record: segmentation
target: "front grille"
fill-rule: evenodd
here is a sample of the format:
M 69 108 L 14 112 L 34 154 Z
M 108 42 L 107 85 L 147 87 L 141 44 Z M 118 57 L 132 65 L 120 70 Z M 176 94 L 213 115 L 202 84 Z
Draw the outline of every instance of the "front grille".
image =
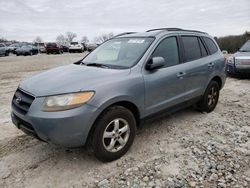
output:
M 29 123 L 23 120 L 14 114 L 13 115 L 13 119 L 14 117 L 17 123 L 19 127 L 20 126 L 21 126 L 27 130 L 31 132 L 34 132 L 34 130 L 33 126 Z
M 12 106 L 14 110 L 23 115 L 25 115 L 28 111 L 31 105 L 35 98 L 35 97 L 31 95 L 26 92 L 25 92 L 18 88 L 16 91 L 12 101 Z
M 235 59 L 235 65 L 236 67 L 239 66 L 243 65 L 250 66 L 250 59 Z

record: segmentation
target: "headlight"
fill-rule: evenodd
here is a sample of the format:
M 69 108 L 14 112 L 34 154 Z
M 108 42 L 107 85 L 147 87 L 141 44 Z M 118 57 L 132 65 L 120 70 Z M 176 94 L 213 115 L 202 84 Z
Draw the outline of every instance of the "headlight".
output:
M 229 64 L 233 64 L 234 62 L 234 58 L 233 57 L 229 57 L 227 60 L 228 65 Z
M 80 106 L 87 102 L 93 97 L 94 93 L 95 92 L 79 92 L 79 93 L 61 94 L 63 95 L 52 96 L 46 97 L 44 102 L 43 111 L 49 112 L 56 111 L 61 111 L 75 108 Z

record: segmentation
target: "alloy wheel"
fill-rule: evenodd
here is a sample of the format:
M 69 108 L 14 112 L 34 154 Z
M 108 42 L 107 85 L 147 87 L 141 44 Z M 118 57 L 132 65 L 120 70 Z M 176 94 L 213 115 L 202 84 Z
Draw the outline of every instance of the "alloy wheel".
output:
M 212 106 L 216 104 L 218 97 L 218 92 L 216 88 L 215 87 L 211 87 L 208 94 L 208 106 Z
M 113 120 L 109 123 L 104 131 L 103 136 L 103 145 L 106 150 L 110 152 L 116 152 L 120 150 L 125 146 L 128 141 L 130 134 L 130 129 L 129 125 L 127 121 L 121 118 L 118 118 Z

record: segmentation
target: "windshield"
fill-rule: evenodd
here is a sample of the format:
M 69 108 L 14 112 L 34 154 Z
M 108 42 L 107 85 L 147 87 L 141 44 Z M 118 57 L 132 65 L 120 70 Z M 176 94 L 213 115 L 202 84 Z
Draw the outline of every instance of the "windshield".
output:
M 246 52 L 250 52 L 250 41 L 247 41 L 240 49 L 239 51 L 244 52 L 245 51 Z
M 29 46 L 23 46 L 20 48 L 32 48 Z
M 135 64 L 137 63 L 154 39 L 152 38 L 115 38 L 117 39 L 112 39 L 106 42 L 100 46 L 81 61 L 85 64 L 101 64 L 106 66 L 110 68 L 127 68 L 131 67 Z

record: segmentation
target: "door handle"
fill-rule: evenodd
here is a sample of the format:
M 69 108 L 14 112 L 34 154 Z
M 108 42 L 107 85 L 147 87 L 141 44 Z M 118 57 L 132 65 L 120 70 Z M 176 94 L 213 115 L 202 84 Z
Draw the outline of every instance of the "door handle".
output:
M 178 78 L 182 79 L 183 77 L 186 73 L 184 72 L 179 72 L 177 75 Z
M 213 63 L 215 62 L 210 62 L 209 64 L 208 62 L 208 67 L 211 68 L 213 68 L 215 64 Z

